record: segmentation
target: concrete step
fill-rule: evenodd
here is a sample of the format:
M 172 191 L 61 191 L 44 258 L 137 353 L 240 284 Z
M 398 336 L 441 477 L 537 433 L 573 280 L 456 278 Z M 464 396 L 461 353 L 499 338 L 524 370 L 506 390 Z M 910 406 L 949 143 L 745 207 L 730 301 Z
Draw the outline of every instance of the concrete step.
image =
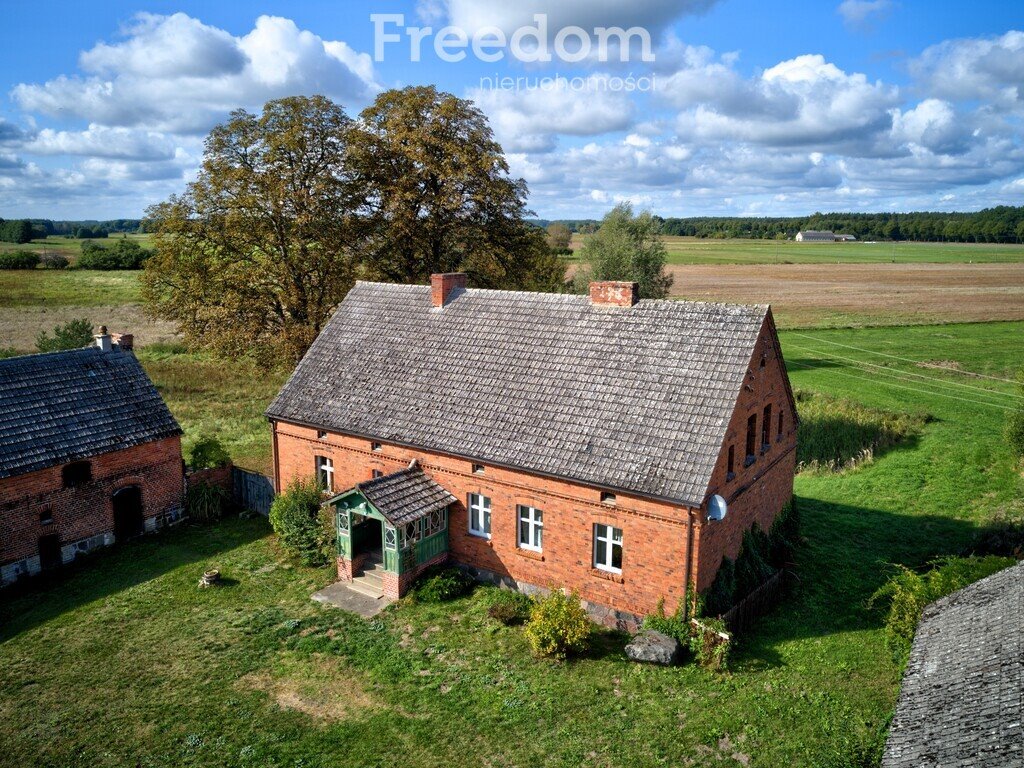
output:
M 379 599 L 383 598 L 383 593 L 381 589 L 365 582 L 364 577 L 356 577 L 354 580 L 346 585 L 354 591 L 372 598 Z
M 382 587 L 383 581 L 382 572 L 376 572 L 372 571 L 368 572 L 364 572 L 356 577 L 373 586 Z

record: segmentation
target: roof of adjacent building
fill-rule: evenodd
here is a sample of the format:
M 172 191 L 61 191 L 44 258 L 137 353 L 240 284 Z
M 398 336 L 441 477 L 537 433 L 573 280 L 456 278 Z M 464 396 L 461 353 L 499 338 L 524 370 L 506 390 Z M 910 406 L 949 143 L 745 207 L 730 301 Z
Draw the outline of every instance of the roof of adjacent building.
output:
M 181 434 L 181 429 L 133 353 L 116 350 L 105 352 L 95 347 L 23 356 L 0 360 L 0 479 Z
M 897 707 L 882 762 L 883 768 L 920 768 L 969 765 L 978 768 L 1021 768 L 1024 764 L 1024 733 L 1022 729 L 1024 674 L 1024 562 L 994 574 L 930 605 L 924 612 L 914 640 Z
M 408 468 L 357 485 L 356 490 L 393 525 L 397 527 L 413 521 L 434 511 L 445 508 L 456 501 L 455 497 L 426 474 L 415 463 Z
M 593 306 L 585 296 L 472 289 L 459 290 L 442 309 L 432 308 L 430 287 L 357 282 L 268 409 L 267 417 L 420 448 L 696 506 L 702 503 L 763 323 L 769 315 L 769 307 L 647 300 L 630 307 Z

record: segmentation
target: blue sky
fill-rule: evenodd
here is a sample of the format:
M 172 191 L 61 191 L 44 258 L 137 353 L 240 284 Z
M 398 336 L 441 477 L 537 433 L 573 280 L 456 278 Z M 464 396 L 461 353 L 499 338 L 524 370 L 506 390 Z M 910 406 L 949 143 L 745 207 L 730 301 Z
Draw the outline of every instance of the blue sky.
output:
M 622 199 L 665 216 L 806 214 L 818 210 L 974 210 L 996 204 L 1024 205 L 1024 4 L 979 0 L 970 4 L 908 0 L 841 0 L 777 3 L 749 0 L 519 0 L 425 0 L 361 2 L 116 2 L 8 3 L 4 11 L 9 33 L 0 52 L 0 217 L 101 218 L 141 216 L 146 206 L 182 190 L 201 162 L 203 135 L 235 107 L 257 110 L 267 99 L 299 93 L 327 93 L 354 115 L 385 88 L 428 83 L 475 101 L 487 115 L 516 175 L 528 180 L 531 207 L 544 218 L 597 217 Z M 459 62 L 442 61 L 432 44 L 443 26 L 471 37 L 499 32 L 509 41 L 524 26 L 539 26 L 534 14 L 545 14 L 550 63 L 520 61 L 507 46 L 499 62 L 480 61 L 469 44 Z M 623 52 L 613 46 L 610 57 L 576 56 L 578 36 L 556 50 L 556 35 L 572 25 L 595 42 L 600 27 L 640 28 L 650 39 L 650 57 L 641 57 L 640 36 Z M 376 61 L 374 14 L 403 15 L 403 27 L 392 18 L 383 28 L 402 37 L 384 45 Z M 412 61 L 407 27 L 428 27 L 420 61 Z M 536 57 L 528 34 L 520 58 Z

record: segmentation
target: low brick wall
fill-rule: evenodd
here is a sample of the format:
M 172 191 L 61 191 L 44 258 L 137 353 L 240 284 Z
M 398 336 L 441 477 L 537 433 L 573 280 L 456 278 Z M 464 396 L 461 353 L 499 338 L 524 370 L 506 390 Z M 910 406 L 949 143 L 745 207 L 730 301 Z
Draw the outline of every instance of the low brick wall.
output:
M 233 467 L 230 463 L 225 466 L 191 471 L 186 475 L 186 479 L 189 485 L 203 483 L 220 488 L 230 494 L 233 493 L 233 477 L 232 475 Z

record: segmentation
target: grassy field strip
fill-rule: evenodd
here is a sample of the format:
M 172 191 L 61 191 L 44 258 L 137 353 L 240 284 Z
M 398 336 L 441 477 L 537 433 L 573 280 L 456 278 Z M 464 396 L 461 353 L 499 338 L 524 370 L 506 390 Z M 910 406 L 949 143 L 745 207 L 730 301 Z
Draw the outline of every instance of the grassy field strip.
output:
M 887 366 L 875 364 L 853 358 L 839 356 L 818 350 L 791 344 L 791 349 L 816 355 L 817 360 L 850 362 L 854 364 L 852 367 L 870 375 L 881 376 L 922 385 L 926 384 L 949 392 L 953 391 L 959 394 L 953 395 L 926 389 L 902 388 L 942 397 L 947 397 L 981 405 L 988 405 L 1005 410 L 1013 410 L 1014 403 L 1006 399 L 1001 404 L 997 402 L 973 399 L 953 387 L 963 387 L 988 397 L 1024 399 L 1022 395 L 1015 392 L 1001 392 L 989 389 L 983 389 L 952 381 L 947 381 L 907 371 L 900 373 Z M 806 368 L 814 367 L 806 364 L 798 363 L 796 364 Z

